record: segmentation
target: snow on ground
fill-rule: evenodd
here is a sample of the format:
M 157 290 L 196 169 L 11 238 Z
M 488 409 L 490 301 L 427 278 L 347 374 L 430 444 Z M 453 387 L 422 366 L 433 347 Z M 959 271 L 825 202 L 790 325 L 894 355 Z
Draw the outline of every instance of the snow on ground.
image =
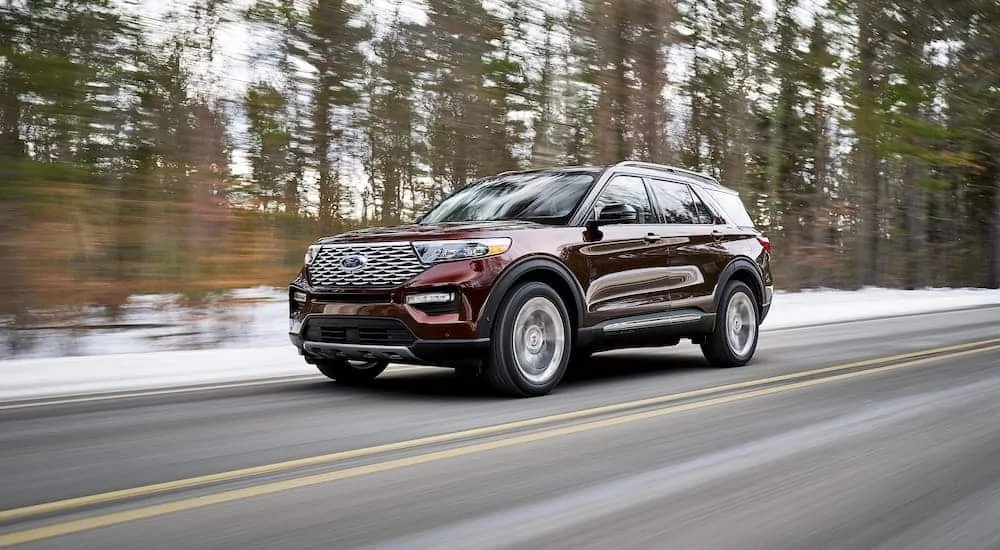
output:
M 147 295 L 133 296 L 116 315 L 94 308 L 77 311 L 35 312 L 36 321 L 29 327 L 3 331 L 5 321 L 0 317 L 0 360 L 5 359 L 81 356 L 164 351 L 188 349 L 225 349 L 267 346 L 281 346 L 287 344 L 287 291 L 280 289 L 262 287 L 231 292 L 224 296 L 208 300 L 208 304 L 187 304 L 180 295 Z
M 978 289 L 926 289 L 909 291 L 877 288 L 867 288 L 857 291 L 821 290 L 808 290 L 796 293 L 776 292 L 772 308 L 761 329 L 768 330 L 809 325 L 867 319 L 890 316 L 915 314 L 988 305 L 1000 304 L 1000 290 Z
M 201 309 L 176 305 L 175 300 L 162 297 L 138 297 L 132 301 L 113 327 L 84 329 L 52 328 L 36 331 L 7 331 L 0 338 L 12 339 L 10 333 L 31 332 L 29 352 L 22 352 L 19 358 L 0 360 L 0 401 L 130 390 L 150 390 L 200 384 L 236 382 L 315 373 L 312 367 L 304 363 L 287 339 L 287 307 L 282 290 L 253 289 L 235 294 L 225 308 Z M 770 315 L 762 326 L 764 331 L 827 323 L 1000 304 L 1000 291 L 976 289 L 933 289 L 910 291 L 870 288 L 857 291 L 814 290 L 795 293 L 776 292 Z

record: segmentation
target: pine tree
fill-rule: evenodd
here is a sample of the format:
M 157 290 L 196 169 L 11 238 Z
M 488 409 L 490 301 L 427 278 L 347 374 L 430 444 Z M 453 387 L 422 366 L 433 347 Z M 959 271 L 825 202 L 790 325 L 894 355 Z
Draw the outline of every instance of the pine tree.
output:
M 294 0 L 259 0 L 244 12 L 244 18 L 252 29 L 262 28 L 275 36 L 275 40 L 260 50 L 252 53 L 251 60 L 255 66 L 272 66 L 278 81 L 268 79 L 269 84 L 281 95 L 284 106 L 281 125 L 287 130 L 289 141 L 288 148 L 291 157 L 287 165 L 281 192 L 284 211 L 291 216 L 298 215 L 300 206 L 300 193 L 303 182 L 308 137 L 306 133 L 307 106 L 301 99 L 304 86 L 303 77 L 298 68 L 300 62 L 306 61 L 301 44 L 306 35 L 303 31 L 304 17 Z
M 282 203 L 286 186 L 293 185 L 288 176 L 293 171 L 291 149 L 291 136 L 285 125 L 284 115 L 287 111 L 284 96 L 275 88 L 266 82 L 259 82 L 248 89 L 244 99 L 244 107 L 248 121 L 248 135 L 250 142 L 248 152 L 251 168 L 250 183 L 263 211 L 271 211 L 273 207 Z
M 757 131 L 758 121 L 753 96 L 767 77 L 763 43 L 766 26 L 762 18 L 759 2 L 752 0 L 719 0 L 710 3 L 697 0 L 678 0 L 679 24 L 688 31 L 687 45 L 693 57 L 691 76 L 681 87 L 691 106 L 691 115 L 685 139 L 688 163 L 719 178 L 723 183 L 742 191 L 750 190 L 770 196 L 766 181 L 766 170 L 761 167 L 751 171 L 748 165 L 755 156 L 762 140 Z M 754 196 L 747 194 L 753 212 Z
M 484 81 L 488 69 L 486 62 L 493 50 L 489 40 L 499 40 L 502 27 L 494 15 L 488 12 L 480 0 L 427 0 L 427 23 L 423 39 L 423 48 L 428 64 L 430 115 L 426 161 L 435 185 L 433 201 L 465 185 L 472 178 L 486 174 L 481 165 L 487 159 L 499 157 L 506 160 L 506 152 L 489 150 L 487 135 L 491 126 L 489 106 L 497 100 L 490 101 L 483 95 Z
M 636 74 L 637 88 L 633 93 L 633 125 L 635 129 L 635 155 L 638 159 L 653 162 L 666 162 L 668 155 L 667 127 L 669 120 L 664 94 L 667 83 L 666 55 L 669 25 L 675 17 L 672 5 L 664 0 L 633 0 L 634 21 L 636 25 L 632 68 Z
M 635 84 L 629 57 L 632 45 L 630 9 L 626 0 L 590 0 L 585 3 L 584 16 L 590 27 L 582 31 L 591 38 L 585 42 L 585 57 L 588 61 L 598 89 L 598 95 L 593 122 L 596 146 L 596 160 L 600 163 L 612 163 L 631 158 L 633 154 L 630 113 L 632 90 Z
M 569 39 L 569 45 L 563 52 L 563 93 L 562 101 L 565 106 L 565 121 L 558 135 L 562 162 L 573 165 L 582 165 L 594 161 L 596 142 L 594 119 L 598 93 L 592 59 L 594 52 L 584 12 L 575 9 L 569 13 L 566 19 L 566 28 Z
M 529 84 L 524 56 L 514 52 L 514 44 L 527 44 L 527 22 L 519 0 L 507 0 L 506 8 L 510 11 L 510 17 L 503 20 L 494 20 L 498 26 L 494 29 L 485 29 L 488 38 L 499 43 L 499 47 L 488 55 L 479 101 L 485 113 L 486 124 L 483 149 L 477 154 L 479 174 L 492 174 L 520 168 L 517 158 L 518 150 L 523 148 L 526 141 L 522 114 L 527 113 L 526 98 Z
M 6 0 L 5 4 L 0 5 L 0 158 L 9 166 L 17 159 L 23 158 L 27 152 L 20 135 L 21 125 L 21 97 L 26 83 L 22 72 L 25 61 L 20 46 L 23 39 L 20 28 L 27 17 L 26 13 L 13 4 L 13 0 Z
M 879 72 L 878 55 L 883 36 L 884 0 L 861 0 L 848 4 L 848 13 L 857 29 L 856 42 L 857 57 L 853 95 L 854 108 L 853 127 L 856 138 L 856 172 L 854 201 L 858 208 L 856 254 L 856 284 L 860 286 L 873 286 L 879 282 L 878 273 L 881 244 L 881 169 L 878 148 L 878 136 L 881 130 L 881 114 L 879 110 L 882 76 Z
M 532 144 L 530 163 L 535 167 L 544 167 L 551 166 L 557 162 L 558 151 L 556 144 L 557 139 L 555 130 L 556 120 L 555 103 L 555 64 L 557 55 L 553 41 L 557 19 L 546 12 L 543 23 L 544 41 L 538 54 L 542 61 L 540 75 L 535 86 L 534 97 L 534 138 Z
M 801 31 L 792 14 L 793 5 L 786 2 L 779 6 L 776 20 L 777 42 L 774 53 L 774 73 L 778 90 L 771 122 L 771 156 L 769 170 L 772 183 L 769 187 L 776 190 L 784 238 L 781 244 L 787 252 L 787 257 L 793 265 L 798 265 L 801 257 L 801 240 L 802 206 L 805 196 L 804 183 L 801 177 L 804 170 L 804 163 L 802 146 L 805 135 L 801 122 L 802 98 L 800 94 L 802 58 L 798 43 Z M 795 289 L 800 280 L 792 275 L 789 288 Z
M 388 31 L 374 45 L 379 60 L 374 69 L 371 98 L 371 111 L 369 119 L 371 188 L 370 199 L 376 209 L 375 219 L 382 224 L 398 224 L 401 220 L 404 208 L 404 192 L 413 188 L 416 172 L 415 166 L 418 151 L 416 129 L 418 114 L 415 104 L 418 88 L 417 76 L 420 72 L 419 39 L 418 29 L 415 25 L 399 21 L 398 13 Z
M 962 3 L 948 4 L 953 20 L 950 29 L 959 30 L 959 38 L 962 42 L 953 67 L 955 75 L 949 99 L 951 124 L 958 135 L 956 153 L 969 158 L 960 173 L 966 192 L 965 223 L 961 230 L 957 227 L 945 228 L 972 237 L 982 235 L 982 262 L 976 262 L 987 267 L 981 279 L 989 288 L 1000 288 L 1000 62 L 1000 6 L 988 0 L 970 0 Z M 955 216 L 956 205 L 952 204 L 950 215 Z
M 903 266 L 902 281 L 905 288 L 912 289 L 920 285 L 923 271 L 921 259 L 926 228 L 923 222 L 926 182 L 936 161 L 933 142 L 946 138 L 943 131 L 928 116 L 932 109 L 940 80 L 925 54 L 936 39 L 938 23 L 935 11 L 923 6 L 899 4 L 894 11 L 899 15 L 886 22 L 886 33 L 893 38 L 892 47 L 888 54 L 892 60 L 890 67 L 892 74 L 883 94 L 883 109 L 885 113 L 885 126 L 882 151 L 892 156 L 895 164 L 899 165 L 899 186 L 894 186 L 902 196 L 898 202 L 901 206 L 901 229 L 904 234 L 901 252 Z
M 831 53 L 829 35 L 825 29 L 828 23 L 825 14 L 813 13 L 814 20 L 808 35 L 808 46 L 801 65 L 804 90 L 806 94 L 803 122 L 806 133 L 806 143 L 802 145 L 810 152 L 807 162 L 807 170 L 810 181 L 808 194 L 810 210 L 806 227 L 810 227 L 809 244 L 809 259 L 806 280 L 808 285 L 814 287 L 830 283 L 834 274 L 832 268 L 841 264 L 835 256 L 836 250 L 828 237 L 835 220 L 829 207 L 830 194 L 834 191 L 831 174 L 831 137 L 828 128 L 831 121 L 831 108 L 827 100 L 831 89 L 825 74 L 837 61 L 836 57 Z
M 340 169 L 347 156 L 347 127 L 350 120 L 350 108 L 359 102 L 358 81 L 362 76 L 364 58 L 359 48 L 361 43 L 369 38 L 371 29 L 359 23 L 360 8 L 347 0 L 312 0 L 308 12 L 304 40 L 308 46 L 307 60 L 315 71 L 312 83 L 311 126 L 309 135 L 312 149 L 311 165 L 316 170 L 319 199 L 318 212 L 321 231 L 330 232 L 344 226 L 343 208 L 349 197 L 347 187 L 341 179 Z

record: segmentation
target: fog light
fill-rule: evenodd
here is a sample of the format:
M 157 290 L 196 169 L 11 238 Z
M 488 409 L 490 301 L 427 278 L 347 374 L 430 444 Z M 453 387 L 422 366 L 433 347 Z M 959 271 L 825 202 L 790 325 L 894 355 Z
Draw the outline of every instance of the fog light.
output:
M 306 303 L 308 297 L 306 293 L 300 292 L 294 292 L 293 295 L 293 300 L 297 302 L 302 304 Z
M 449 303 L 455 300 L 455 293 L 451 292 L 432 292 L 430 293 L 411 294 L 406 296 L 406 303 L 409 305 L 435 304 L 444 303 Z

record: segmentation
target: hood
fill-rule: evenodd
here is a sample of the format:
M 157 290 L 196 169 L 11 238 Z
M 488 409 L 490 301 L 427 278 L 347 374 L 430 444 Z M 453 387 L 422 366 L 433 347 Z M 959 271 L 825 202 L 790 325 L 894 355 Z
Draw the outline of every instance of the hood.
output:
M 416 224 L 363 229 L 318 239 L 319 244 L 390 241 L 411 241 L 445 239 L 479 238 L 489 236 L 503 236 L 505 232 L 546 227 L 532 221 L 505 221 L 463 222 Z

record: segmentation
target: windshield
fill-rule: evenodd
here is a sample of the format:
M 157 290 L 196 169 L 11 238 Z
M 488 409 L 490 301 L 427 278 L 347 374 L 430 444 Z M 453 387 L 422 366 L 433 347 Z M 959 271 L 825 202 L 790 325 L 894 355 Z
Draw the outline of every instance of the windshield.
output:
M 493 177 L 478 181 L 453 194 L 424 216 L 422 223 L 516 220 L 533 221 L 558 224 L 565 223 L 595 180 L 595 174 L 588 172 L 534 172 Z

